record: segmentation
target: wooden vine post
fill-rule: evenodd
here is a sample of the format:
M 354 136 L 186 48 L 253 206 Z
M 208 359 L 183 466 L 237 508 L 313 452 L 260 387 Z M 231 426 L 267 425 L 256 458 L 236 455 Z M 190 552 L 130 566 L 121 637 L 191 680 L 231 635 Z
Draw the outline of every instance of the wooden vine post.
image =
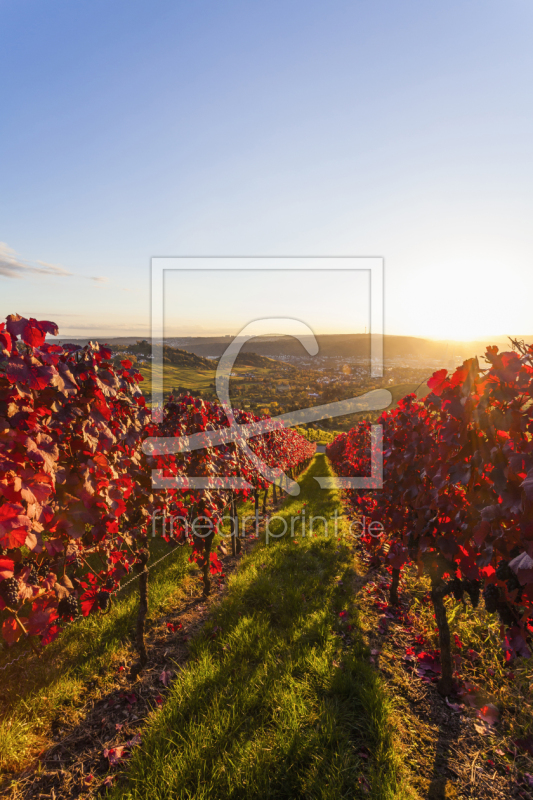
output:
M 255 526 L 255 535 L 258 536 L 259 530 L 259 490 L 260 489 L 256 488 L 254 494 L 254 504 Z
M 448 592 L 448 588 L 445 582 L 432 576 L 431 579 L 431 597 L 435 613 L 435 618 L 439 634 L 440 655 L 441 667 L 441 678 L 438 684 L 439 693 L 444 696 L 451 694 L 453 689 L 453 671 L 451 649 L 450 633 L 444 601 L 445 596 Z
M 146 546 L 148 538 L 144 537 L 143 545 L 138 551 L 138 561 L 136 565 L 136 570 L 139 575 L 139 605 L 136 624 L 136 646 L 139 658 L 138 672 L 146 666 L 148 659 L 145 641 L 145 622 L 148 611 L 148 581 L 149 571 L 148 566 L 149 554 L 149 550 Z
M 400 569 L 396 568 L 392 568 L 392 579 L 391 581 L 389 598 L 392 605 L 398 605 L 399 601 L 398 590 L 400 578 Z
M 236 540 L 235 510 L 235 497 L 233 491 L 230 495 L 230 503 L 229 510 L 230 508 L 231 530 L 231 546 L 232 556 L 235 557 L 237 553 Z
M 234 550 L 235 548 L 234 556 L 241 552 L 241 546 L 239 522 L 238 514 L 237 509 L 237 503 L 235 495 L 233 493 L 232 504 L 233 534 L 232 540 L 234 543 Z
M 263 496 L 262 511 L 262 512 L 265 517 L 267 510 L 267 502 L 270 485 L 269 483 L 266 488 Z
M 204 539 L 204 552 L 202 566 L 203 588 L 203 596 L 208 597 L 210 593 L 211 589 L 210 564 L 211 560 L 210 558 L 212 549 L 212 545 L 214 537 L 214 532 L 210 532 Z

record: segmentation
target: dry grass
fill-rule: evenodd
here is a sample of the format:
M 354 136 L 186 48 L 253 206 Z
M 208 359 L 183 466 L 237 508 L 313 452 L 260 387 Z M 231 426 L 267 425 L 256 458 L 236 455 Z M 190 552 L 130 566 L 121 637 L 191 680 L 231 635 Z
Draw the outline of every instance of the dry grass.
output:
M 533 758 L 515 745 L 516 740 L 532 733 L 532 664 L 530 659 L 518 659 L 511 665 L 506 664 L 501 645 L 498 620 L 484 610 L 482 600 L 478 609 L 446 599 L 452 634 L 458 635 L 453 649 L 458 658 L 456 678 L 459 685 L 467 683 L 477 687 L 477 697 L 498 707 L 501 717 L 495 726 L 484 725 L 477 717 L 475 708 L 464 705 L 460 713 L 450 708 L 437 692 L 435 683 L 425 683 L 403 660 L 408 646 L 427 651 L 438 649 L 438 635 L 429 598 L 429 581 L 418 577 L 416 569 L 406 568 L 401 583 L 401 599 L 405 622 L 390 621 L 386 633 L 377 632 L 384 613 L 375 603 L 388 601 L 388 573 L 370 570 L 356 588 L 363 615 L 365 632 L 369 646 L 378 653 L 373 660 L 384 678 L 398 710 L 396 722 L 412 784 L 423 798 L 485 798 L 532 797 L 525 774 L 533 774 Z M 450 700 L 462 706 L 460 697 Z

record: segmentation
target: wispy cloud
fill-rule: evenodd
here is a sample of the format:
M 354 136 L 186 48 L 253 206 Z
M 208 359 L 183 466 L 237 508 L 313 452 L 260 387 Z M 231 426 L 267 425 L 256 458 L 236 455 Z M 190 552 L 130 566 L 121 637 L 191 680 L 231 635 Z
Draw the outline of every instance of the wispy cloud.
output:
M 0 276 L 11 278 L 23 278 L 27 276 L 36 275 L 63 277 L 72 275 L 72 273 L 57 265 L 50 264 L 43 262 L 36 262 L 33 264 L 20 258 L 16 252 L 5 243 L 0 242 Z
M 69 324 L 65 319 L 64 323 L 59 320 L 60 322 L 59 340 L 66 341 L 70 338 L 90 338 L 102 341 L 106 338 L 135 337 L 140 338 L 148 338 L 151 334 L 150 325 L 141 323 L 136 320 L 130 323 L 109 325 L 104 319 L 101 323 L 82 323 L 78 324 L 73 322 Z
M 42 261 L 38 261 L 32 262 L 22 259 L 17 252 L 3 242 L 0 242 L 0 277 L 16 279 L 20 279 L 29 278 L 37 276 L 48 277 L 79 277 L 101 283 L 106 283 L 109 278 L 97 276 L 75 276 L 75 274 L 59 265 L 52 264 Z

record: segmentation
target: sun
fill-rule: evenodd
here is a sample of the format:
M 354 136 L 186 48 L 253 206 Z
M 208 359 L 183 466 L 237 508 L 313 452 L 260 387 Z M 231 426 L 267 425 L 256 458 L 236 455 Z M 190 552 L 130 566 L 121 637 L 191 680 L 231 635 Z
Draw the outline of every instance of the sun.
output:
M 492 324 L 479 314 L 473 313 L 471 309 L 466 308 L 462 311 L 452 309 L 447 313 L 442 311 L 431 320 L 427 319 L 424 324 L 420 324 L 420 335 L 424 338 L 439 340 L 463 342 L 476 341 L 500 334 L 498 321 L 494 320 Z

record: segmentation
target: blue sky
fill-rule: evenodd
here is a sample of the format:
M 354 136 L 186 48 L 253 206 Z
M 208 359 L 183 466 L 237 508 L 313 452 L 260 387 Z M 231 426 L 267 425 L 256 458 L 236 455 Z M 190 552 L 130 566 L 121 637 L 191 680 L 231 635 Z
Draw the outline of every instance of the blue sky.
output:
M 0 317 L 13 312 L 57 320 L 64 336 L 146 334 L 149 323 L 150 257 L 165 255 L 380 255 L 386 259 L 385 331 L 450 339 L 533 333 L 530 308 L 533 285 L 533 179 L 532 6 L 528 0 L 424 0 L 217 2 L 58 0 L 3 0 L 0 4 L 0 99 L 2 107 L 0 205 Z M 201 276 L 188 283 L 190 324 L 207 332 L 236 324 L 231 304 L 224 319 L 222 290 Z M 324 279 L 319 327 L 325 331 L 338 327 L 338 298 L 346 289 Z M 294 317 L 316 299 L 316 285 L 294 292 Z M 252 302 L 262 294 L 260 278 L 248 282 Z

